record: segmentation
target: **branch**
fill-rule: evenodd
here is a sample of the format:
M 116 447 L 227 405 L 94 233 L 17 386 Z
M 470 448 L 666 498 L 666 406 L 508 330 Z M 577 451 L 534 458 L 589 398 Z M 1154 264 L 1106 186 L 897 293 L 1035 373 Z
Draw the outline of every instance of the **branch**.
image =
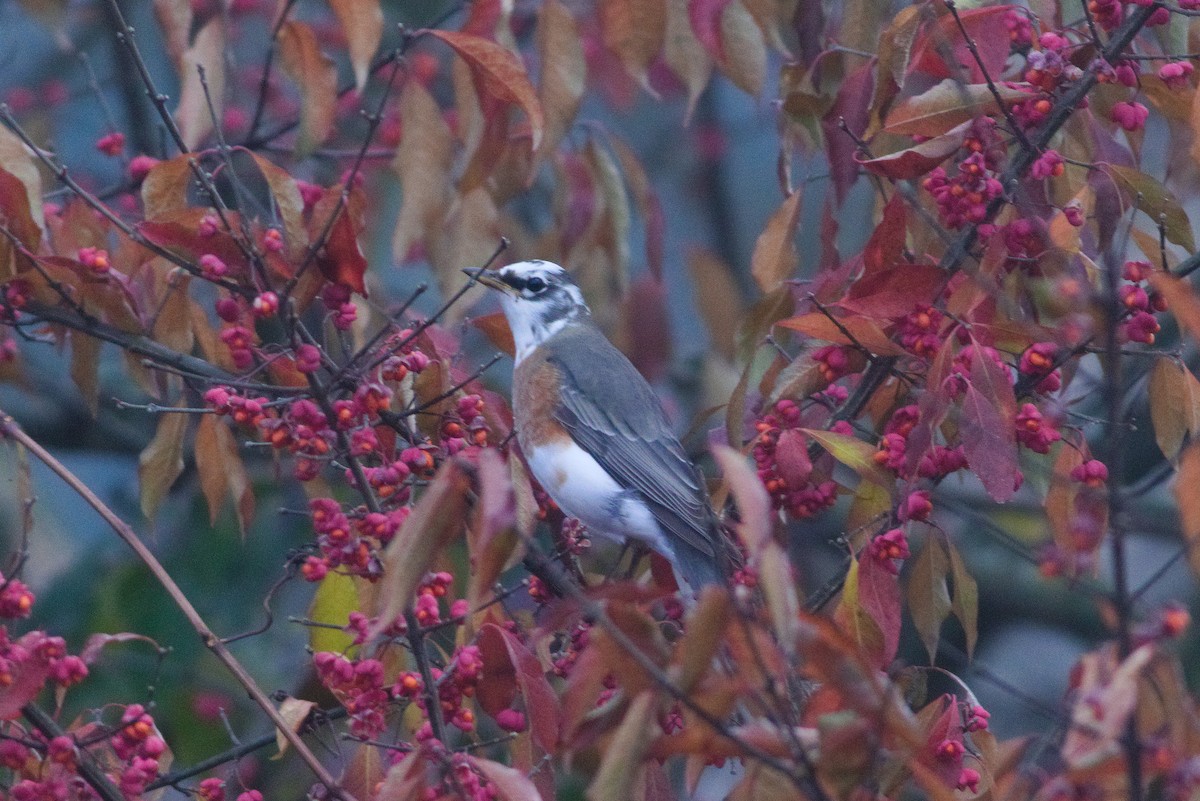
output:
M 80 479 L 37 442 L 25 433 L 11 416 L 0 409 L 0 434 L 22 444 L 92 507 L 141 560 L 188 621 L 203 643 L 220 661 L 270 719 L 321 783 L 327 787 L 332 795 L 345 801 L 356 801 L 353 795 L 343 788 L 281 715 L 269 698 L 225 645 L 210 629 L 181 588 L 128 524 L 118 516 Z
M 103 801 L 125 801 L 125 796 L 113 783 L 86 749 L 79 748 L 80 758 L 77 765 L 79 774 Z M 67 734 L 54 719 L 36 704 L 31 702 L 22 707 L 21 713 L 31 725 L 49 740 Z

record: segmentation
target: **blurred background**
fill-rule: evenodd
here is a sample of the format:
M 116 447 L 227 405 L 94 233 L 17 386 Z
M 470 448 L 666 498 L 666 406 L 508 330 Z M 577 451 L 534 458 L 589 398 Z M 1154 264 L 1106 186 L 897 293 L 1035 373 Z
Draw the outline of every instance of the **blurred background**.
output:
M 21 342 L 27 368 L 20 379 L 0 386 L 0 408 L 10 413 L 142 533 L 215 630 L 226 636 L 267 626 L 266 598 L 274 623 L 235 647 L 265 689 L 295 691 L 309 678 L 295 671 L 309 632 L 287 618 L 305 615 L 313 588 L 296 580 L 269 594 L 285 574 L 287 555 L 310 539 L 301 491 L 268 455 L 252 460 L 258 513 L 244 539 L 228 511 L 212 527 L 192 468 L 185 472 L 153 524 L 143 520 L 138 505 L 137 456 L 153 434 L 154 422 L 145 410 L 121 408 L 114 401 L 147 402 L 126 377 L 119 352 L 108 346 L 102 351 L 100 409 L 93 419 L 71 381 L 64 353 L 44 344 Z M 712 339 L 713 314 L 700 313 L 713 287 L 697 283 L 690 261 L 705 251 L 728 268 L 716 316 L 741 313 L 758 299 L 748 266 L 756 239 L 782 198 L 778 179 L 779 147 L 777 59 L 762 98 L 752 98 L 717 75 L 686 125 L 683 95 L 603 97 L 591 92 L 579 116 L 616 133 L 636 149 L 663 204 L 665 314 L 651 324 L 669 330 L 672 349 L 658 383 L 681 430 L 698 429 L 693 448 L 702 453 L 706 426 L 695 415 L 724 401 L 741 371 Z M 78 713 L 110 701 L 153 701 L 178 764 L 188 764 L 270 729 L 207 653 L 164 594 L 90 509 L 42 466 L 32 464 L 37 500 L 25 576 L 38 598 L 32 623 L 66 637 L 73 651 L 94 631 L 138 631 L 172 650 L 162 658 L 143 643 L 111 647 L 84 686 L 71 692 L 69 708 Z M 939 521 L 957 542 L 980 586 L 980 639 L 973 663 L 966 662 L 961 633 L 950 623 L 938 663 L 964 677 L 991 715 L 999 736 L 1061 731 L 1067 678 L 1077 657 L 1107 635 L 1095 601 L 1107 585 L 1045 580 L 1038 571 L 1037 548 L 1048 537 L 1038 501 L 1047 478 L 1030 462 L 1026 489 L 1001 510 L 974 483 L 950 481 L 940 489 Z M 121 206 L 131 155 L 163 155 L 163 133 L 114 31 L 107 2 L 0 3 L 0 96 L 37 140 L 47 144 L 83 185 Z M 1162 460 L 1145 423 L 1127 463 L 1137 494 L 1131 499 L 1132 583 L 1148 607 L 1176 598 L 1195 606 L 1194 585 L 1181 554 Z M 373 300 L 386 307 L 432 277 L 421 259 L 400 265 L 392 254 L 391 229 L 403 195 L 383 158 L 371 160 L 366 181 L 372 208 L 364 245 Z M 274 6 L 269 0 L 233 0 L 228 57 L 233 66 L 224 124 L 232 143 L 248 129 Z M 813 523 L 793 526 L 793 549 L 809 592 L 828 582 L 844 559 L 843 504 Z M 805 193 L 799 242 L 801 279 L 813 271 L 823 246 L 822 218 L 831 189 L 822 150 L 795 154 L 792 174 Z M 150 2 L 122 2 L 156 82 L 170 96 L 179 90 Z M 836 247 L 843 254 L 857 253 L 873 225 L 876 197 L 871 183 L 859 179 L 838 211 Z M 395 24 L 457 26 L 456 3 L 384 2 L 389 27 L 383 49 L 396 46 Z M 0 525 L 11 549 L 19 532 L 15 454 L 0 447 Z M 301 163 L 296 177 L 327 186 L 347 168 L 346 159 L 315 157 Z M 1078 423 L 1097 410 L 1095 365 L 1088 363 L 1074 385 Z M 336 25 L 322 3 L 300 3 L 298 16 L 323 26 L 336 42 Z M 122 157 L 97 153 L 96 142 L 116 130 L 129 137 Z M 550 198 L 535 189 L 517 202 L 526 215 L 546 214 Z M 915 665 L 929 660 L 907 622 L 902 657 Z M 484 338 L 463 324 L 471 358 L 481 362 L 490 352 Z M 1200 678 L 1200 656 L 1194 636 L 1182 642 L 1193 668 L 1192 685 Z M 528 36 L 531 3 L 518 2 L 516 36 Z M 284 116 L 298 101 L 283 88 L 270 113 Z M 500 362 L 487 376 L 496 389 L 507 387 L 508 362 Z M 629 271 L 634 282 L 647 271 L 642 251 L 635 245 Z M 441 300 L 435 290 L 421 298 L 417 312 L 430 313 Z M 270 770 L 264 754 L 246 769 Z M 47 179 L 49 202 L 62 191 Z M 357 103 L 346 102 L 344 115 L 357 114 Z M 349 65 L 342 63 L 342 85 L 350 81 Z M 1148 137 L 1164 136 L 1152 123 Z

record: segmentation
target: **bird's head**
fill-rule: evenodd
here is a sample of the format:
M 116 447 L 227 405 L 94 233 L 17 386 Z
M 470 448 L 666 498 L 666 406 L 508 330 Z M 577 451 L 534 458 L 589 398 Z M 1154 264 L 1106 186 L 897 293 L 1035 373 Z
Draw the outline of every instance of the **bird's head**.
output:
M 514 263 L 492 272 L 481 268 L 465 271 L 486 286 L 499 292 L 503 309 L 513 335 L 517 362 L 568 324 L 584 321 L 590 318 L 590 312 L 580 292 L 563 267 L 548 261 L 535 260 Z

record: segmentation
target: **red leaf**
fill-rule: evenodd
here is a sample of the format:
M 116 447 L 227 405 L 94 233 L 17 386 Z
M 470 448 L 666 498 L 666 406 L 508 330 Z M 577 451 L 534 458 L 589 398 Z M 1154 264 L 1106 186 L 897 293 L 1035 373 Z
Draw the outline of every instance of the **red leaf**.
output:
M 808 454 L 808 439 L 799 429 L 787 429 L 781 432 L 776 447 L 776 460 L 778 471 L 790 490 L 798 490 L 804 487 L 812 472 L 813 466 Z
M 935 298 L 948 278 L 947 273 L 934 265 L 901 264 L 874 272 L 862 278 L 852 286 L 849 296 L 837 304 L 845 310 L 878 320 L 888 320 L 910 314 L 917 303 L 929 303 Z
M 1016 400 L 1008 373 L 977 348 L 972 359 L 971 380 L 962 403 L 963 413 L 960 435 L 968 464 L 980 479 L 989 495 L 997 502 L 1005 502 L 1014 495 L 1019 474 L 1015 437 Z
M 324 247 L 320 249 L 316 258 L 318 267 L 327 280 L 344 286 L 364 297 L 368 295 L 364 281 L 364 275 L 368 265 L 359 245 L 355 226 L 352 222 L 348 205 L 343 205 L 330 231 Z
M 1011 49 L 1011 39 L 1005 20 L 1015 7 L 1008 5 L 980 8 L 959 10 L 959 18 L 967 34 L 975 43 L 982 62 L 987 71 L 986 76 L 970 52 L 962 31 L 951 13 L 945 13 L 933 24 L 924 29 L 914 45 L 908 73 L 921 73 L 938 79 L 959 78 L 965 74 L 971 83 L 984 83 L 989 76 L 995 81 L 1003 71 Z M 947 65 L 944 56 L 947 52 L 953 55 L 956 65 Z
M 519 106 L 527 116 L 531 128 L 532 148 L 537 151 L 545 128 L 542 107 L 520 60 L 511 52 L 500 45 L 481 37 L 459 32 L 436 30 L 428 30 L 429 34 L 449 44 L 469 67 L 477 92 L 505 103 Z
M 907 228 L 907 208 L 901 195 L 897 191 L 884 208 L 881 221 L 872 232 L 863 251 L 864 272 L 868 274 L 897 263 L 901 260 L 904 247 Z
M 839 88 L 833 104 L 821 120 L 829 163 L 829 170 L 838 203 L 842 202 L 858 174 L 857 147 L 854 138 L 862 138 L 869 122 L 868 108 L 873 94 L 876 60 L 872 58 L 847 75 Z M 850 135 L 841 129 L 843 123 Z
M 19 646 L 28 654 L 27 658 L 16 662 L 10 667 L 11 681 L 0 689 L 0 720 L 11 720 L 20 716 L 22 707 L 38 695 L 48 678 L 50 667 L 50 660 L 37 645 L 45 639 L 44 632 L 28 632 L 12 645 Z
M 692 28 L 698 41 L 703 45 L 716 61 L 723 62 L 725 57 L 721 34 L 721 19 L 724 9 L 732 0 L 693 0 L 687 5 Z
M 493 623 L 489 623 L 481 627 L 477 640 L 482 656 L 487 680 L 478 687 L 478 699 L 481 707 L 493 717 L 504 709 L 511 708 L 519 692 L 522 698 L 534 743 L 548 753 L 552 753 L 558 744 L 560 728 L 560 712 L 557 697 L 546 678 L 539 659 L 512 633 Z
M 865 556 L 858 561 L 858 601 L 864 611 L 874 620 L 883 636 L 882 652 L 877 663 L 880 667 L 885 667 L 893 661 L 898 650 L 901 621 L 901 595 L 898 576 L 888 570 L 883 560 Z
M 859 161 L 860 165 L 872 173 L 895 180 L 914 179 L 927 173 L 958 151 L 964 141 L 973 121 L 967 121 L 941 135 L 894 153 L 869 159 Z

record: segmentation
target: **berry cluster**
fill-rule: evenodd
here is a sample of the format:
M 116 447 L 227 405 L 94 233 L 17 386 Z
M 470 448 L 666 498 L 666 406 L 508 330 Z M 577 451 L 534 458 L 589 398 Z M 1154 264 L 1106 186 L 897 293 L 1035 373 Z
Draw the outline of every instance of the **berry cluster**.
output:
M 319 652 L 312 656 L 318 679 L 335 695 L 348 712 L 351 732 L 358 737 L 370 739 L 381 733 L 385 726 L 385 713 L 390 698 L 384 684 L 384 666 L 379 660 L 371 658 L 352 660 L 333 652 Z
M 1161 328 L 1153 313 L 1165 311 L 1167 307 L 1164 299 L 1158 292 L 1148 292 L 1142 285 L 1154 268 L 1146 261 L 1129 261 L 1124 264 L 1123 277 L 1128 283 L 1122 285 L 1118 290 L 1118 300 L 1122 307 L 1125 316 L 1121 323 L 1120 334 L 1124 340 L 1146 344 L 1153 344 Z
M 803 426 L 800 406 L 790 399 L 782 399 L 775 404 L 772 412 L 761 417 L 756 423 L 757 438 L 753 453 L 759 476 L 771 497 L 774 508 L 784 509 L 794 518 L 802 519 L 814 516 L 835 503 L 837 498 L 837 486 L 835 482 L 815 476 L 807 454 L 808 441 L 798 429 Z

